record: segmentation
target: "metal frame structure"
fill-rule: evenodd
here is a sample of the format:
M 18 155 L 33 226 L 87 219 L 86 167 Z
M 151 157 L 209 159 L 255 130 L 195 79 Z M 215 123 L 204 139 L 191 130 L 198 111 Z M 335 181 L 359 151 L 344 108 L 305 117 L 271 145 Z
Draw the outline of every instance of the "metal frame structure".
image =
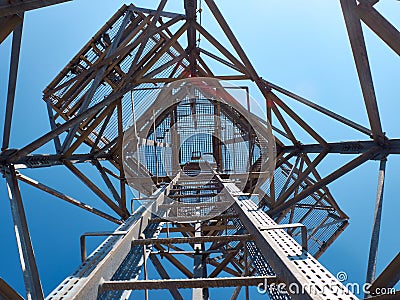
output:
M 15 231 L 28 299 L 44 299 L 18 183 L 23 182 L 119 225 L 114 233 L 96 233 L 110 235 L 89 257 L 82 250 L 84 261 L 74 274 L 67 278 L 47 299 L 114 299 L 129 296 L 131 290 L 167 289 L 174 299 L 183 299 L 179 288 L 192 288 L 192 299 L 208 299 L 210 288 L 236 286 L 231 299 L 236 299 L 243 286 L 248 299 L 248 286 L 268 282 L 265 288 L 272 299 L 333 299 L 341 290 L 343 299 L 356 299 L 316 260 L 348 225 L 348 216 L 341 210 L 326 185 L 369 160 L 380 160 L 378 191 L 366 281 L 371 283 L 372 298 L 381 299 L 373 293 L 380 287 L 393 287 L 399 280 L 398 255 L 378 277 L 375 273 L 381 218 L 386 160 L 389 154 L 400 154 L 400 140 L 387 138 L 382 129 L 361 23 L 365 23 L 396 53 L 400 56 L 400 32 L 373 7 L 379 1 L 359 0 L 340 0 L 368 116 L 369 129 L 263 79 L 258 74 L 213 0 L 204 1 L 231 45 L 222 45 L 199 21 L 197 16 L 202 11 L 194 0 L 184 0 L 184 13 L 164 12 L 167 0 L 161 0 L 156 11 L 129 5 L 122 6 L 48 86 L 43 92 L 52 130 L 21 149 L 14 149 L 9 146 L 24 15 L 25 11 L 66 1 L 32 0 L 11 1 L 0 0 L 0 43 L 12 32 L 12 46 L 0 169 L 6 179 Z M 153 181 L 151 185 L 130 184 L 150 201 L 134 211 L 128 211 L 126 193 L 127 179 L 123 166 L 123 136 L 129 125 L 146 126 L 145 121 L 151 119 L 155 104 L 145 101 L 166 84 L 186 77 L 204 77 L 253 82 L 265 98 L 267 118 L 275 133 L 277 158 L 275 175 L 262 186 L 263 196 L 254 203 L 253 198 L 257 192 L 252 179 L 259 179 L 259 166 L 256 159 L 249 169 L 250 175 L 244 191 L 238 190 L 225 168 L 221 145 L 213 141 L 212 148 L 217 163 L 209 169 L 213 179 L 210 183 L 184 181 L 178 173 L 172 181 L 158 171 L 157 149 L 166 146 L 156 140 L 165 120 L 171 123 L 180 114 L 174 109 L 151 125 L 149 135 L 140 143 L 154 149 L 147 165 L 136 162 L 135 177 L 150 176 Z M 168 209 L 166 197 L 208 199 L 217 193 L 221 199 L 229 199 L 235 204 L 223 214 L 208 221 L 184 223 L 152 216 L 153 208 Z M 112 210 L 113 214 L 103 212 L 23 174 L 23 168 L 43 168 L 62 164 L 69 170 Z M 367 139 L 333 143 L 327 141 L 292 109 L 286 96 L 366 135 Z M 274 282 L 295 283 L 304 286 L 313 283 L 321 289 L 329 278 L 340 290 L 329 290 L 316 294 L 279 293 Z M 317 167 L 329 153 L 359 155 L 323 178 L 318 174 Z M 98 171 L 108 190 L 104 191 L 77 166 L 89 162 Z M 294 123 L 314 140 L 314 144 L 302 144 L 289 124 Z M 187 278 L 173 279 L 158 257 L 165 258 Z M 148 280 L 147 259 L 152 262 L 162 280 Z M 1 280 L 0 293 L 7 299 L 15 298 L 15 292 Z M 41 154 L 36 150 L 50 142 L 54 143 L 55 153 Z M 216 107 L 213 113 L 228 116 L 239 112 L 224 107 Z M 249 157 L 254 157 L 253 150 L 258 141 L 248 131 Z M 178 259 L 178 254 L 192 259 L 193 271 Z M 216 74 L 213 67 L 218 64 L 229 70 L 224 75 Z M 198 36 L 208 41 L 212 49 L 204 49 L 199 45 Z M 244 123 L 229 120 L 238 128 L 246 127 Z M 293 225 L 308 229 L 302 235 Z

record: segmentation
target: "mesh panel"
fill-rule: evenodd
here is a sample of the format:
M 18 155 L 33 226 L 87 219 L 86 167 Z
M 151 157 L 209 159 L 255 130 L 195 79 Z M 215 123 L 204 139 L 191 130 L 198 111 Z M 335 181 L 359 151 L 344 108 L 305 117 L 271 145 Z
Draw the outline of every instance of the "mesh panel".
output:
M 348 221 L 347 217 L 335 209 L 331 202 L 334 201 L 321 189 L 304 198 L 296 204 L 290 209 L 285 211 L 277 220 L 280 224 L 295 223 L 302 223 L 307 227 L 308 235 L 308 251 L 314 256 L 319 257 L 326 249 L 328 243 L 336 237 L 343 229 L 347 225 Z M 292 165 L 284 164 L 276 170 L 274 174 L 275 193 L 277 198 L 280 195 L 285 184 L 289 180 L 287 186 L 291 186 L 297 178 L 297 171 L 292 173 L 292 178 L 288 179 Z M 289 199 L 306 188 L 312 183 L 312 179 L 308 177 L 308 179 L 302 182 L 298 187 L 288 198 Z M 301 238 L 300 229 L 291 230 L 290 228 L 288 231 L 297 242 L 301 244 Z M 269 197 L 270 195 L 270 183 L 267 182 L 261 187 Z
M 100 71 L 96 65 L 100 60 L 104 60 L 111 45 L 115 41 L 128 12 L 128 7 L 123 6 L 106 24 L 65 68 L 45 90 L 44 99 L 50 102 L 56 111 L 56 123 L 62 123 L 78 114 L 81 105 L 93 84 L 95 75 Z M 148 36 L 147 30 L 148 24 L 143 24 L 143 15 L 132 14 L 126 24 L 127 31 L 122 34 L 122 40 L 125 46 L 122 50 L 118 49 L 120 55 L 113 59 L 112 64 L 108 65 L 101 82 L 95 89 L 94 95 L 90 100 L 89 107 L 96 105 L 115 92 L 130 84 L 130 80 L 126 80 L 127 73 L 133 71 L 138 66 L 147 64 L 165 42 L 164 33 L 156 32 L 148 39 L 136 65 L 132 67 L 133 61 L 140 47 L 142 39 Z M 102 148 L 118 138 L 118 116 L 116 108 L 106 124 L 102 121 L 88 136 L 85 142 L 90 145 L 94 143 L 99 133 L 103 133 L 97 147 Z M 144 83 L 134 86 L 134 107 L 137 118 L 141 116 L 152 103 L 146 100 L 158 93 L 157 87 L 161 87 L 164 84 L 154 84 Z M 122 127 L 124 131 L 133 124 L 133 112 L 132 101 L 130 93 L 126 93 L 122 99 Z M 174 59 L 180 53 L 174 48 L 179 46 L 173 45 L 149 69 L 146 74 L 155 70 Z M 176 63 L 161 69 L 153 77 L 160 78 L 180 76 L 184 69 L 182 66 L 176 67 Z M 188 64 L 186 60 L 179 62 L 184 66 Z M 133 36 L 128 35 L 134 31 L 138 33 Z M 129 36 L 129 41 L 123 38 Z

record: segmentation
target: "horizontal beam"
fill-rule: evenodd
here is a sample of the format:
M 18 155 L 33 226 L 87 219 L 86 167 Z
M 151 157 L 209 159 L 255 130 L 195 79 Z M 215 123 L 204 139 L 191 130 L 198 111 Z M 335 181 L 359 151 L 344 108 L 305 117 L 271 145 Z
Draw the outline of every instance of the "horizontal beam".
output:
M 32 168 L 38 168 L 49 167 L 57 165 L 63 165 L 63 162 L 67 161 L 73 164 L 80 163 L 85 163 L 93 161 L 94 159 L 99 160 L 103 160 L 111 158 L 109 154 L 96 155 L 95 153 L 93 154 L 75 154 L 65 158 L 58 154 L 39 154 L 29 155 L 24 157 L 20 159 L 15 162 L 15 169 Z M 4 155 L 0 155 L 0 165 L 5 165 L 8 157 L 7 152 L 4 152 Z
M 238 218 L 238 215 L 236 214 L 221 214 L 223 215 L 216 216 L 209 220 L 210 222 L 214 220 L 215 221 L 226 219 L 233 219 Z M 172 221 L 168 219 L 162 218 L 153 218 L 149 220 L 149 223 L 159 223 L 163 222 L 167 223 L 171 223 L 175 224 L 176 223 L 180 223 L 177 221 Z M 182 217 L 182 221 L 186 220 L 187 219 L 186 217 Z M 193 218 L 192 216 L 191 218 Z
M 216 225 L 206 226 L 202 226 L 201 229 L 203 232 L 212 231 L 216 231 L 214 230 L 220 231 L 232 229 L 233 229 L 237 228 L 233 225 L 231 225 L 225 224 L 227 225 Z M 161 233 L 173 232 L 194 232 L 195 230 L 195 228 L 191 226 L 189 227 L 179 227 L 163 228 L 161 231 Z
M 202 194 L 179 194 L 169 195 L 168 197 L 172 199 L 173 199 L 180 198 L 178 199 L 185 198 L 191 198 L 210 197 L 214 197 L 218 195 L 218 193 L 206 193 Z M 191 204 L 195 205 L 199 203 L 185 203 L 183 202 L 179 204 Z
M 329 153 L 348 154 L 359 154 L 364 153 L 376 146 L 375 142 L 371 140 L 370 141 L 352 141 L 332 143 L 327 143 L 328 151 Z M 295 150 L 302 153 L 320 153 L 326 148 L 319 144 L 306 144 L 308 145 L 288 146 L 280 147 L 280 151 L 284 153 L 289 153 Z M 381 153 L 382 155 L 393 154 L 400 154 L 400 139 L 390 139 L 385 141 L 384 145 L 382 147 L 378 147 L 376 153 Z
M 204 278 L 182 279 L 172 279 L 150 280 L 113 281 L 106 281 L 102 283 L 100 289 L 103 290 L 147 290 L 181 288 L 183 289 L 188 288 L 218 288 L 225 287 L 248 286 L 256 286 L 260 284 L 264 284 L 265 282 L 272 283 L 276 281 L 276 277 L 272 276 L 252 276 L 248 277 L 217 278 Z
M 175 202 L 171 204 L 163 204 L 158 207 L 161 209 L 171 209 L 173 210 L 186 209 L 210 208 L 217 209 L 217 208 L 225 210 L 227 208 L 231 205 L 231 203 L 226 201 L 218 201 L 216 202 L 203 202 L 193 203 Z
M 164 244 L 162 245 L 175 244 L 200 243 L 204 243 L 211 242 L 209 243 L 221 242 L 244 241 L 248 241 L 253 240 L 252 236 L 248 234 L 243 235 L 239 235 L 221 236 L 211 236 L 191 237 L 169 238 L 145 239 L 139 239 L 132 241 L 132 246 L 141 245 L 156 245 Z
M 212 190 L 216 190 L 220 188 L 216 187 L 202 187 L 198 186 L 200 187 L 186 188 L 187 187 L 183 188 L 179 189 L 180 188 L 175 188 L 170 190 L 171 194 L 173 192 L 184 192 L 199 191 L 203 191 L 208 190 L 208 191 Z
M 134 12 L 138 12 L 151 15 L 155 15 L 157 12 L 157 10 L 150 9 L 138 7 L 132 5 L 130 9 L 130 10 Z M 162 17 L 172 18 L 179 17 L 185 18 L 185 15 L 171 12 L 162 11 L 158 14 Z
M 217 253 L 223 255 L 234 252 L 237 253 L 237 251 L 229 250 L 225 250 L 218 249 L 214 250 L 204 250 L 206 251 L 200 250 L 194 250 L 188 251 L 184 250 L 168 251 L 154 251 L 150 253 L 155 254 L 162 256 L 162 257 L 166 255 L 182 255 L 189 256 L 201 254 L 204 255 L 215 254 Z M 172 246 L 171 249 L 173 248 Z

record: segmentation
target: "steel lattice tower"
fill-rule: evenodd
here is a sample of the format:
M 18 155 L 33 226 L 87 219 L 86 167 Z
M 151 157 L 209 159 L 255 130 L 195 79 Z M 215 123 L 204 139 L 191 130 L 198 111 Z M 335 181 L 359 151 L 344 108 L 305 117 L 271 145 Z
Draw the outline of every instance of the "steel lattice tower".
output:
M 317 260 L 348 225 L 348 218 L 331 195 L 327 185 L 369 160 L 380 161 L 378 190 L 366 281 L 371 283 L 372 299 L 390 299 L 373 295 L 377 288 L 394 286 L 400 278 L 400 255 L 396 257 L 378 277 L 375 273 L 381 216 L 386 159 L 389 154 L 400 154 L 400 140 L 387 138 L 382 129 L 361 23 L 365 23 L 396 53 L 400 56 L 400 33 L 374 7 L 377 1 L 340 0 L 370 124 L 367 128 L 265 80 L 258 74 L 213 0 L 203 0 L 231 45 L 222 45 L 197 18 L 199 8 L 196 0 L 185 0 L 183 13 L 164 11 L 167 0 L 161 0 L 156 10 L 123 5 L 43 91 L 52 130 L 19 150 L 9 146 L 24 11 L 66 1 L 0 1 L 0 43 L 12 32 L 12 51 L 0 167 L 6 181 L 28 299 L 44 299 L 19 186 L 23 182 L 118 225 L 115 231 L 85 233 L 80 237 L 82 264 L 45 299 L 127 299 L 132 291 L 141 290 L 165 289 L 173 299 L 185 299 L 181 289 L 191 289 L 191 299 L 209 299 L 213 288 L 234 287 L 229 299 L 237 299 L 242 288 L 247 300 L 250 286 L 264 286 L 271 299 L 358 299 Z M 24 174 L 23 168 L 43 168 L 63 165 L 112 210 L 110 214 L 75 199 Z M 330 143 L 300 117 L 281 96 L 288 97 L 366 135 L 366 140 Z M 228 81 L 241 82 L 237 90 L 249 99 L 248 84 L 254 84 L 265 99 L 265 119 L 252 113 L 249 100 L 245 105 L 236 105 L 235 87 L 223 85 Z M 317 166 L 331 153 L 358 155 L 325 177 L 318 175 Z M 108 188 L 104 191 L 79 167 L 83 164 L 92 164 Z M 108 236 L 90 256 L 85 253 L 87 236 Z M 319 292 L 306 291 L 300 294 L 278 288 L 278 283 L 317 287 Z M 6 299 L 22 299 L 1 279 L 0 297 Z M 302 143 L 291 128 L 293 123 L 316 142 L 309 144 Z M 264 147 L 276 155 L 273 171 L 265 166 Z M 54 153 L 42 154 L 37 150 L 48 143 L 54 143 Z M 129 184 L 137 193 L 138 198 L 128 199 L 126 191 Z M 217 64 L 230 72 L 221 75 L 214 71 Z M 211 45 L 206 49 L 199 46 L 199 36 Z M 158 278 L 148 272 L 150 262 L 156 270 Z

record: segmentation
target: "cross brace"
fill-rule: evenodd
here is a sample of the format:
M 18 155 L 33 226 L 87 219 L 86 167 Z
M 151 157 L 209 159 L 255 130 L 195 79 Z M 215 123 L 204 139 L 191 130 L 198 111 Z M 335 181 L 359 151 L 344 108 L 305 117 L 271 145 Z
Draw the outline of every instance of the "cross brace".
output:
M 130 289 L 130 290 L 159 289 L 184 288 L 202 288 L 207 287 L 211 288 L 224 287 L 249 286 L 255 286 L 259 284 L 264 284 L 265 282 L 274 283 L 276 278 L 273 276 L 250 276 L 248 277 L 213 278 L 205 278 L 183 279 L 174 279 L 152 280 L 143 280 L 121 281 L 106 281 L 101 284 L 101 289 L 106 290 L 117 290 L 121 289 L 125 290 Z

